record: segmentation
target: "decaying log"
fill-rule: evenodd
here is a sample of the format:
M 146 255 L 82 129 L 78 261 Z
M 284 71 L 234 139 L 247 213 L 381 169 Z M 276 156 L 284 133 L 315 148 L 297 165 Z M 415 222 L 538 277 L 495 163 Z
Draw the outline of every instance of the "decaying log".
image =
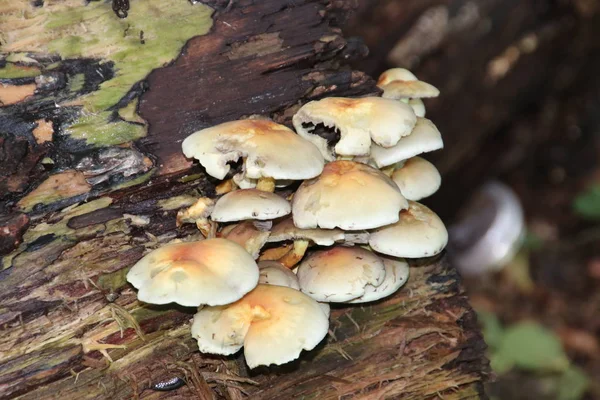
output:
M 176 227 L 176 212 L 203 196 L 214 196 L 215 182 L 180 154 L 180 141 L 191 132 L 219 122 L 261 113 L 286 124 L 299 104 L 328 95 L 361 95 L 378 93 L 371 78 L 344 65 L 345 61 L 366 52 L 359 41 L 346 41 L 337 27 L 348 11 L 345 2 L 272 0 L 257 2 L 245 0 L 233 2 L 215 2 L 210 31 L 191 31 L 193 36 L 179 57 L 166 67 L 154 70 L 144 82 L 119 81 L 121 85 L 131 85 L 116 102 L 95 102 L 114 76 L 123 78 L 118 59 L 105 63 L 95 54 L 87 58 L 70 58 L 55 54 L 27 54 L 16 60 L 13 51 L 29 51 L 8 40 L 0 69 L 0 86 L 36 85 L 35 94 L 0 108 L 0 195 L 0 250 L 4 254 L 0 275 L 0 393 L 2 398 L 124 399 L 129 398 L 227 398 L 231 399 L 340 398 L 466 399 L 483 397 L 482 383 L 488 372 L 483 342 L 456 273 L 442 258 L 413 266 L 407 286 L 389 300 L 363 307 L 341 307 L 333 310 L 330 336 L 318 349 L 303 355 L 300 361 L 281 367 L 248 371 L 242 357 L 211 357 L 200 354 L 188 331 L 192 310 L 176 307 L 141 304 L 125 279 L 126 270 L 151 249 L 173 240 L 192 240 L 200 236 L 193 226 Z M 158 37 L 131 31 L 135 25 L 136 2 L 132 1 L 128 31 L 142 46 Z M 184 379 L 185 385 L 171 392 L 153 391 L 152 385 L 175 378 Z M 19 18 L 20 7 L 36 7 L 37 2 L 0 2 Z M 88 7 L 110 7 L 106 2 L 92 2 Z M 33 43 L 32 50 L 45 50 L 44 43 Z

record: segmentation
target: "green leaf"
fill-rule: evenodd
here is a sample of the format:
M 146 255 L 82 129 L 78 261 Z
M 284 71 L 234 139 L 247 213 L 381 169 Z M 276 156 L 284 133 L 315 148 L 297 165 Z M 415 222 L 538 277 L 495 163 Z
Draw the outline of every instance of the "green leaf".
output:
M 503 333 L 503 330 L 499 320 L 495 314 L 490 312 L 484 311 L 478 311 L 477 313 L 478 319 L 482 327 L 483 336 L 486 343 L 490 349 L 495 349 L 500 345 Z
M 498 349 L 491 357 L 492 368 L 498 373 L 503 373 L 514 367 L 525 370 L 542 372 L 547 371 L 564 371 L 569 365 L 569 361 L 557 336 L 551 331 L 536 323 L 530 322 L 522 322 L 514 325 L 506 329 Z
M 578 195 L 574 200 L 573 207 L 576 213 L 582 217 L 588 219 L 600 219 L 600 184 L 597 184 L 590 187 L 584 192 Z
M 582 399 L 589 386 L 590 380 L 584 371 L 577 367 L 571 366 L 562 374 L 559 380 L 559 384 L 557 396 L 557 400 L 577 400 Z

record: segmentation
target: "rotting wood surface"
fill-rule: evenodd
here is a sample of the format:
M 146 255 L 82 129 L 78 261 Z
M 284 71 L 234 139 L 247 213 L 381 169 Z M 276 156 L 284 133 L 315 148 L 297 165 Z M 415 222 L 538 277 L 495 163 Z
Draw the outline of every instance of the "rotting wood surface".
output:
M 412 268 L 408 285 L 392 298 L 370 306 L 333 309 L 330 335 L 324 344 L 295 363 L 279 368 L 247 371 L 241 355 L 227 358 L 202 356 L 188 333 L 192 310 L 140 304 L 125 279 L 126 270 L 149 250 L 178 237 L 187 240 L 199 237 L 194 227 L 175 227 L 175 213 L 199 197 L 214 195 L 214 182 L 180 155 L 180 140 L 193 131 L 217 123 L 254 114 L 268 115 L 287 124 L 299 103 L 329 95 L 362 95 L 379 93 L 370 77 L 343 66 L 344 61 L 366 53 L 359 41 L 346 41 L 337 27 L 348 11 L 346 2 L 272 0 L 257 2 L 245 1 L 211 3 L 217 10 L 210 33 L 191 40 L 174 63 L 152 72 L 146 81 L 135 85 L 119 103 L 118 118 L 149 127 L 141 139 L 106 145 L 69 137 L 67 128 L 79 111 L 75 106 L 56 107 L 56 103 L 99 89 L 93 71 L 111 66 L 94 61 L 39 59 L 44 66 L 59 62 L 57 77 L 83 74 L 83 85 L 63 99 L 64 89 L 46 88 L 32 97 L 0 108 L 0 183 L 2 187 L 0 245 L 3 256 L 0 274 L 0 394 L 5 398 L 125 399 L 130 398 L 228 398 L 232 399 L 341 398 L 465 399 L 483 397 L 482 383 L 488 372 L 483 342 L 455 271 L 442 259 Z M 151 391 L 150 386 L 173 377 L 185 378 L 188 384 L 172 392 Z M 54 135 L 40 134 L 38 121 L 51 121 Z M 25 81 L 3 80 L 7 84 L 32 84 L 24 77 Z

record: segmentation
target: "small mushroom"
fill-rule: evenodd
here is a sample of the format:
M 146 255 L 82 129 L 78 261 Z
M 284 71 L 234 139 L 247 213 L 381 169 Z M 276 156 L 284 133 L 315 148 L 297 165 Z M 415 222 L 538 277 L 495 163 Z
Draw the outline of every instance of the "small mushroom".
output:
M 439 96 L 439 90 L 431 84 L 418 80 L 418 78 L 408 70 L 401 68 L 394 68 L 386 71 L 380 75 L 377 84 L 380 88 L 384 90 L 382 97 L 393 99 L 418 98 L 427 98 Z
M 288 217 L 276 224 L 272 229 L 268 242 L 279 242 L 291 240 L 309 240 L 318 245 L 325 246 L 330 246 L 337 242 L 344 241 L 345 237 L 344 232 L 339 229 L 301 229 L 295 226 L 292 217 Z
M 280 263 L 276 261 L 261 261 L 258 263 L 259 271 L 259 283 L 289 287 L 293 289 L 300 290 L 300 288 L 296 274 Z
M 367 286 L 378 287 L 384 281 L 386 272 L 383 261 L 375 254 L 365 249 L 358 247 L 343 247 L 339 246 L 323 251 L 318 251 L 312 254 L 300 263 L 297 272 L 301 290 L 316 300 L 323 302 L 347 302 L 365 295 Z
M 441 252 L 445 247 L 448 241 L 448 233 L 445 226 L 439 217 L 432 210 L 421 204 L 410 200 L 408 209 L 400 212 L 399 221 L 391 225 L 383 227 L 370 233 L 369 244 L 373 250 L 383 254 L 399 257 L 416 258 L 433 256 Z
M 176 218 L 176 223 L 177 227 L 181 226 L 184 223 L 195 223 L 198 228 L 204 236 L 206 238 L 211 238 L 215 236 L 216 230 L 216 224 L 208 219 L 214 208 L 216 202 L 212 199 L 204 197 L 205 198 L 199 198 L 193 205 L 186 209 L 178 211 Z
M 280 365 L 298 358 L 302 350 L 312 350 L 326 337 L 329 328 L 328 317 L 317 302 L 302 292 L 282 286 L 259 284 L 256 288 L 235 303 L 226 306 L 204 307 L 194 316 L 192 327 L 192 336 L 197 340 L 200 351 L 206 353 L 228 355 L 236 353 L 243 347 L 246 361 L 250 369 L 263 365 L 268 366 L 272 364 Z
M 395 146 L 387 148 L 375 145 L 372 146 L 371 153 L 371 157 L 379 168 L 385 167 L 401 161 L 406 160 L 422 153 L 429 152 L 443 148 L 443 141 L 440 133 L 436 126 L 429 120 L 424 118 L 418 118 L 415 126 L 412 132 L 406 137 L 401 139 Z
M 394 170 L 392 174 L 392 179 L 398 186 L 406 199 L 416 201 L 430 196 L 438 190 L 441 184 L 441 175 L 432 163 L 420 157 L 414 157 L 404 162 L 402 166 Z
M 267 231 L 262 231 L 258 229 L 252 221 L 244 221 L 244 222 L 228 227 L 224 234 L 222 232 L 222 237 L 238 244 L 245 248 L 252 256 L 255 259 L 257 259 L 260 251 L 264 245 L 266 243 L 270 233 Z
M 398 214 L 401 209 L 407 208 L 408 204 L 395 183 L 388 177 L 380 171 L 365 164 L 349 161 L 335 161 L 327 164 L 319 177 L 303 182 L 295 194 L 292 203 L 292 213 L 295 226 L 302 229 L 313 229 L 319 227 L 325 229 L 332 229 L 338 227 L 345 230 L 354 230 L 371 229 L 390 224 L 398 221 Z
M 293 118 L 293 123 L 298 134 L 316 145 L 325 159 L 330 162 L 336 159 L 336 155 L 343 156 L 364 156 L 369 154 L 372 141 L 381 146 L 386 147 L 394 146 L 401 138 L 410 134 L 416 122 L 416 116 L 412 108 L 404 103 L 378 97 L 354 98 L 344 98 L 330 97 L 317 101 L 311 101 L 300 108 Z
M 195 307 L 206 304 L 211 305 L 222 305 L 236 301 L 255 287 L 258 282 L 259 273 L 257 264 L 243 247 L 226 239 L 215 238 L 199 241 L 168 244 L 149 253 L 136 263 L 127 274 L 127 279 L 138 291 L 138 300 L 154 304 L 165 304 L 174 302 L 184 306 Z
M 277 194 L 256 189 L 240 189 L 228 193 L 218 199 L 211 214 L 212 221 L 225 222 L 239 221 L 248 219 L 265 220 L 272 220 L 286 215 L 291 212 L 291 207 L 289 202 Z
M 313 178 L 322 172 L 324 161 L 319 151 L 313 144 L 294 133 L 291 129 L 270 120 L 242 120 L 228 122 L 198 131 L 187 137 L 181 145 L 186 158 L 194 157 L 204 166 L 208 174 L 218 179 L 224 179 L 230 169 L 229 162 L 243 159 L 242 171 L 233 178 L 241 188 L 257 187 L 262 190 L 273 191 L 277 180 L 300 180 Z
M 365 293 L 361 296 L 352 300 L 348 301 L 348 303 L 363 303 L 375 301 L 391 295 L 397 291 L 407 282 L 409 274 L 409 265 L 403 259 L 394 259 L 385 257 L 381 257 L 384 264 L 386 273 L 384 281 L 379 286 L 367 285 L 365 287 Z

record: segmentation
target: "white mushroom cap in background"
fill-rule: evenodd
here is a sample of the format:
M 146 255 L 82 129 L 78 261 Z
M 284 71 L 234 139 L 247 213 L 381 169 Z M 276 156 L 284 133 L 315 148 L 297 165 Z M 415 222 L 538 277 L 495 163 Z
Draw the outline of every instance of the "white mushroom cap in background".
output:
M 368 286 L 379 286 L 385 279 L 385 267 L 380 257 L 365 249 L 358 247 L 334 247 L 327 250 L 315 252 L 301 262 L 297 270 L 297 274 L 301 290 L 316 300 L 324 302 L 346 302 L 364 295 Z
M 286 215 L 291 212 L 291 207 L 289 202 L 282 197 L 276 194 L 255 189 L 240 189 L 228 193 L 217 200 L 211 215 L 213 221 L 223 222 L 238 221 L 249 219 L 266 220 L 275 219 Z
M 310 240 L 318 245 L 325 246 L 330 246 L 337 242 L 344 241 L 345 236 L 343 231 L 339 229 L 300 229 L 294 225 L 292 217 L 288 217 L 273 226 L 271 233 L 267 241 L 270 242 L 279 242 L 298 239 Z
M 444 148 L 442 137 L 438 129 L 430 120 L 423 118 L 417 118 L 417 122 L 413 130 L 408 136 L 403 138 L 393 147 L 386 148 L 373 144 L 371 151 L 371 157 L 380 169 L 401 161 L 406 160 L 422 153 L 429 152 Z
M 280 263 L 276 261 L 261 261 L 258 263 L 259 271 L 259 283 L 289 287 L 293 289 L 300 290 L 300 288 L 296 274 L 291 270 Z
M 384 281 L 378 286 L 367 285 L 365 288 L 365 292 L 361 297 L 348 301 L 348 303 L 363 303 L 375 301 L 391 295 L 397 291 L 407 282 L 409 275 L 409 265 L 402 259 L 395 259 L 386 257 L 382 257 L 386 272 Z
M 268 120 L 241 120 L 228 122 L 198 131 L 187 137 L 182 144 L 183 153 L 189 158 L 197 158 L 208 174 L 218 179 L 223 179 L 231 168 L 227 163 L 245 157 L 243 177 L 250 179 L 268 178 L 298 180 L 308 179 L 317 176 L 322 171 L 324 160 L 318 149 L 310 142 L 297 135 L 290 129 L 284 126 Z
M 335 160 L 336 155 L 353 156 L 369 155 L 372 141 L 384 147 L 394 146 L 400 138 L 409 134 L 416 123 L 416 116 L 412 108 L 404 103 L 379 97 L 351 98 L 328 97 L 318 101 L 311 101 L 300 108 L 293 118 L 293 123 L 298 134 L 315 144 L 319 149 L 326 160 L 330 161 Z M 325 138 L 312 133 L 312 129 L 321 123 L 327 127 L 339 130 L 340 140 L 332 147 Z M 309 122 L 314 127 L 307 128 L 302 125 Z
M 370 233 L 369 244 L 374 251 L 392 256 L 410 258 L 417 258 L 433 256 L 441 252 L 445 247 L 448 241 L 448 233 L 445 226 L 439 217 L 431 210 L 422 204 L 409 200 L 409 208 L 400 212 L 399 221 L 391 225 L 383 227 Z
M 245 248 L 246 251 L 255 259 L 257 259 L 260 251 L 267 241 L 270 234 L 268 231 L 262 231 L 256 228 L 255 224 L 251 221 L 245 221 L 228 228 L 222 236 L 222 237 L 238 244 Z
M 327 164 L 319 177 L 303 182 L 294 195 L 292 202 L 292 211 L 294 224 L 300 229 L 310 229 L 319 227 L 325 229 L 332 229 L 338 227 L 345 230 L 353 230 L 370 229 L 390 224 L 398 221 L 398 214 L 401 209 L 407 208 L 407 202 L 394 182 L 387 176 L 380 171 L 365 164 L 349 161 L 335 161 Z
M 261 365 L 283 364 L 298 358 L 302 350 L 313 350 L 327 335 L 329 324 L 328 319 L 324 311 L 316 301 L 299 291 L 282 286 L 259 284 L 254 290 L 235 303 L 224 306 L 202 308 L 194 317 L 192 328 L 192 336 L 197 340 L 200 351 L 206 353 L 230 355 L 244 347 L 245 361 L 251 369 Z
M 441 184 L 441 175 L 434 165 L 430 162 L 418 156 L 410 159 L 406 160 L 402 166 L 394 170 L 392 174 L 392 179 L 398 186 L 400 190 L 406 199 L 416 201 L 430 196 L 438 190 Z
M 228 304 L 239 299 L 257 285 L 259 273 L 257 265 L 251 255 L 241 246 L 231 241 L 223 239 L 209 239 L 201 241 L 168 244 L 147 254 L 133 266 L 127 275 L 127 280 L 138 289 L 138 299 L 147 303 L 158 304 L 177 303 L 184 306 L 195 307 L 205 304 L 214 305 Z
M 431 84 L 418 80 L 416 76 L 406 69 L 400 68 L 394 68 L 386 71 L 380 75 L 377 85 L 384 90 L 382 97 L 392 99 L 415 98 L 427 98 L 439 96 L 439 90 Z

